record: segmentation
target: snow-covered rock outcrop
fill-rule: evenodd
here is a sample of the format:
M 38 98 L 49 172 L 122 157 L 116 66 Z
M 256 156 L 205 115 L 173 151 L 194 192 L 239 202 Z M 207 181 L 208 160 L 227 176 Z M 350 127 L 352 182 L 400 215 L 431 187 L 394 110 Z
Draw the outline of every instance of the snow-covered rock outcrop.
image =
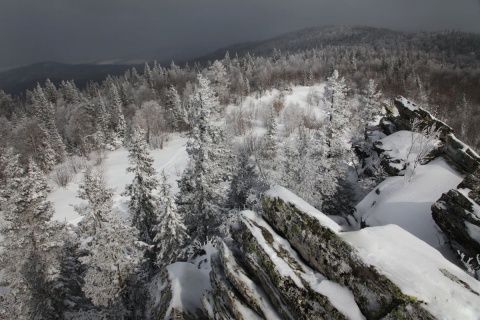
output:
M 480 312 L 480 284 L 442 256 L 439 252 L 400 227 L 393 225 L 367 228 L 359 231 L 345 231 L 332 220 L 284 188 L 276 187 L 265 193 L 263 215 L 248 211 L 241 212 L 239 223 L 231 227 L 233 239 L 221 244 L 218 253 L 212 257 L 211 293 L 203 300 L 211 319 L 432 319 L 436 318 L 457 319 L 475 319 Z
M 437 119 L 427 111 L 403 97 L 397 97 L 394 102 L 399 115 L 400 116 L 389 115 L 388 120 L 395 124 L 396 128 L 399 130 L 411 130 L 411 124 L 414 119 L 421 120 L 425 126 L 430 126 L 434 125 L 440 132 L 440 140 L 443 144 L 438 153 L 448 160 L 450 164 L 470 174 L 474 173 L 480 166 L 480 156 L 474 152 L 471 148 L 456 138 L 452 128 L 443 122 Z
M 444 158 L 453 167 L 464 173 L 466 177 L 457 187 L 443 194 L 431 207 L 433 219 L 450 240 L 454 241 L 461 246 L 467 256 L 474 257 L 480 253 L 480 156 L 455 136 L 452 128 L 434 117 L 430 113 L 402 97 L 398 97 L 395 101 L 399 116 L 390 115 L 388 120 L 394 123 L 397 128 L 410 130 L 412 121 L 416 119 L 421 121 L 426 126 L 434 125 L 441 131 L 440 139 L 443 144 L 439 149 L 437 154 Z M 397 160 L 388 156 L 388 150 L 378 150 L 384 152 L 391 161 L 386 164 L 386 168 L 395 168 Z M 384 149 L 391 149 L 391 145 Z
M 450 239 L 455 241 L 462 246 L 465 254 L 469 257 L 474 257 L 480 253 L 480 169 L 473 174 L 468 175 L 459 185 L 457 189 L 453 189 L 443 194 L 439 200 L 432 206 L 432 216 L 437 224 L 448 237 Z
M 264 210 L 265 218 L 275 230 L 283 234 L 291 244 L 310 265 L 324 274 L 328 279 L 349 289 L 352 293 L 359 308 L 367 318 L 372 319 L 385 317 L 392 312 L 409 312 L 409 318 L 423 318 L 427 319 L 430 317 L 416 300 L 405 294 L 385 275 L 378 272 L 377 268 L 365 263 L 351 243 L 342 239 L 341 234 L 341 228 L 335 223 L 316 209 L 307 204 L 284 188 L 277 187 L 267 192 L 264 198 Z
M 346 231 L 334 221 L 283 187 L 276 187 L 265 192 L 263 214 L 243 210 L 239 215 L 239 221 L 231 227 L 232 238 L 219 244 L 217 250 L 212 250 L 193 264 L 180 262 L 169 266 L 166 274 L 157 282 L 162 297 L 157 301 L 160 318 L 173 319 L 207 318 L 212 319 L 434 319 L 476 319 L 480 311 L 480 283 L 446 259 L 434 248 L 398 226 L 394 225 L 371 227 L 356 231 Z M 198 297 L 203 291 L 202 310 Z

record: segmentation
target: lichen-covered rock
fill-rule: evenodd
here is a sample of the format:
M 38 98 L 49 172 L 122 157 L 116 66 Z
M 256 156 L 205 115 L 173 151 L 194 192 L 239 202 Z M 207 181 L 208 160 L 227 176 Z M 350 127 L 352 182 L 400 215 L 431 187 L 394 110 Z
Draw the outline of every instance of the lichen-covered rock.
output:
M 380 127 L 385 134 L 388 135 L 392 134 L 397 131 L 397 129 L 394 123 L 385 117 L 383 117 L 382 119 L 381 117 L 380 124 L 379 122 Z
M 421 307 L 420 307 L 418 303 L 412 302 L 408 302 L 410 303 L 405 303 L 398 306 L 387 315 L 380 320 L 394 320 L 405 319 L 426 320 L 432 320 L 436 318 L 427 312 Z
M 447 236 L 450 239 L 455 241 L 461 245 L 466 251 L 467 256 L 474 257 L 480 253 L 480 205 L 479 200 L 480 180 L 478 176 L 480 173 L 477 169 L 476 175 L 469 175 L 458 187 L 458 189 L 452 189 L 447 193 L 442 195 L 440 199 L 432 205 L 432 217 L 437 224 Z
M 264 204 L 264 218 L 274 230 L 287 239 L 290 243 L 310 265 L 325 275 L 331 280 L 350 288 L 361 311 L 368 318 L 377 319 L 385 316 L 399 305 L 410 301 L 410 297 L 404 296 L 397 286 L 384 276 L 380 274 L 371 266 L 365 264 L 358 256 L 351 246 L 337 236 L 338 229 L 326 220 L 321 224 L 321 219 L 325 220 L 326 216 L 318 218 L 311 213 L 318 211 L 307 204 L 295 205 L 303 201 L 282 187 L 276 187 L 265 194 L 263 198 Z M 288 194 L 284 197 L 277 197 L 279 193 Z M 282 199 L 288 198 L 289 202 Z
M 223 241 L 220 245 L 220 260 L 226 277 L 246 303 L 261 316 L 265 319 L 282 319 L 282 317 L 277 313 L 275 308 L 267 294 L 260 284 L 259 280 L 255 276 L 255 275 L 248 271 L 243 260 L 241 251 L 235 252 Z
M 403 97 L 399 96 L 395 100 L 394 102 L 399 114 L 399 117 L 391 117 L 390 119 L 396 126 L 400 130 L 411 130 L 412 121 L 416 119 L 421 120 L 424 125 L 429 127 L 434 125 L 440 132 L 440 139 L 443 141 L 447 135 L 453 133 L 453 129 L 448 125 L 432 116 L 430 113 L 419 106 L 411 102 Z
M 449 134 L 441 141 L 445 143 L 444 144 L 441 149 L 443 157 L 447 159 L 451 165 L 462 170 L 468 174 L 472 174 L 480 168 L 480 156 L 473 151 L 469 146 L 465 144 L 461 141 L 456 138 L 454 134 Z
M 211 294 L 212 298 L 211 304 L 213 307 L 210 317 L 216 320 L 231 319 L 266 319 L 259 315 L 252 309 L 249 307 L 247 303 L 227 278 L 218 252 L 212 258 L 212 269 L 210 275 L 212 286 L 212 290 Z M 209 309 L 205 302 L 207 300 L 204 300 L 204 304 L 207 310 Z
M 399 175 L 401 171 L 405 170 L 406 164 L 405 159 L 392 158 L 388 154 L 388 148 L 385 148 L 382 141 L 378 140 L 373 144 L 373 148 L 381 157 L 381 164 L 385 171 L 388 175 L 393 176 Z
M 476 170 L 473 174 L 466 175 L 468 176 L 460 183 L 459 188 L 467 189 L 471 190 L 468 193 L 468 197 L 473 200 L 476 204 L 480 205 L 480 169 Z
M 169 279 L 167 270 L 166 269 L 156 275 L 151 281 L 148 290 L 146 305 L 146 319 L 160 319 L 183 320 L 206 319 L 200 314 L 193 315 L 178 308 L 171 308 L 172 294 L 172 284 Z
M 264 226 L 259 225 L 258 221 L 244 213 L 237 228 L 232 228 L 232 235 L 241 247 L 245 257 L 246 264 L 259 279 L 263 287 L 277 308 L 277 312 L 285 319 L 345 319 L 347 318 L 332 305 L 327 297 L 314 290 L 302 274 L 306 270 L 292 254 L 291 248 L 284 247 L 281 243 L 273 241 L 278 235 Z

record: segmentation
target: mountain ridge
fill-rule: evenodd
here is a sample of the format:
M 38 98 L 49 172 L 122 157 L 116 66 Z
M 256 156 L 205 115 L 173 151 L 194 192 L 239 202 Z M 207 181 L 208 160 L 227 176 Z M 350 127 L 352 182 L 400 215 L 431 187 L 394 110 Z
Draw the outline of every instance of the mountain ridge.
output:
M 308 50 L 328 46 L 370 46 L 394 49 L 405 49 L 416 48 L 427 52 L 435 50 L 444 54 L 445 58 L 457 64 L 466 59 L 480 61 L 480 34 L 452 31 L 420 32 L 415 33 L 365 26 L 321 26 L 303 29 L 282 34 L 265 40 L 244 42 L 223 47 L 199 57 L 185 61 L 175 61 L 178 66 L 186 62 L 191 63 L 199 63 L 204 65 L 211 61 L 223 59 L 227 51 L 232 55 L 238 54 L 240 58 L 248 53 L 259 56 L 271 55 L 274 49 L 292 52 L 302 50 Z M 139 69 L 143 68 L 143 63 L 139 64 L 69 64 L 53 62 L 39 62 L 31 65 L 0 72 L 0 89 L 10 94 L 19 94 L 35 87 L 37 83 L 44 83 L 47 78 L 57 85 L 63 80 L 74 80 L 79 89 L 85 87 L 90 81 L 99 82 L 105 79 L 109 75 L 120 75 L 132 67 Z M 160 64 L 166 65 L 171 61 L 159 61 Z

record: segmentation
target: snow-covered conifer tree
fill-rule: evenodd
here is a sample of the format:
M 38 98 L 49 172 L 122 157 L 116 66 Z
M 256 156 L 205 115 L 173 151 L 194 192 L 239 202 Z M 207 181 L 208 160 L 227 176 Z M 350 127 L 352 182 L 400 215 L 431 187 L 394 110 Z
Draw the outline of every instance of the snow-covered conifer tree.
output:
M 55 104 L 57 103 L 58 95 L 58 94 L 57 90 L 55 86 L 50 80 L 51 79 L 47 79 L 45 85 L 45 87 L 44 92 L 47 99 L 50 103 Z
M 154 79 L 150 68 L 147 61 L 146 63 L 145 61 L 144 72 L 144 77 L 147 83 L 150 88 L 153 88 L 154 84 Z
M 275 110 L 274 110 L 273 105 L 270 110 L 267 126 L 267 131 L 265 137 L 265 147 L 262 153 L 262 158 L 269 160 L 274 160 L 276 156 L 277 150 L 277 127 Z
M 58 257 L 60 248 L 62 244 L 60 237 L 64 225 L 50 221 L 53 215 L 53 204 L 46 199 L 49 189 L 44 175 L 34 162 L 30 161 L 26 175 L 21 177 L 12 177 L 8 181 L 7 187 L 15 191 L 8 194 L 6 198 L 2 195 L 2 201 L 5 200 L 4 217 L 5 223 L 1 229 L 3 250 L 0 260 L 3 276 L 3 281 L 8 285 L 8 292 L 2 297 L 4 306 L 8 311 L 11 317 L 17 319 L 54 319 L 60 316 L 55 311 L 55 301 L 51 296 L 58 270 Z
M 347 93 L 348 89 L 345 83 L 345 79 L 339 77 L 339 74 L 337 70 L 334 70 L 331 76 L 327 79 L 327 83 L 325 89 L 324 101 L 328 111 L 330 112 L 330 124 L 333 128 L 334 132 L 342 129 L 348 121 L 348 111 L 349 104 L 347 98 Z
M 154 241 L 157 247 L 157 266 L 162 267 L 175 261 L 175 259 L 180 249 L 184 246 L 186 241 L 188 238 L 187 230 L 183 222 L 183 218 L 178 213 L 174 198 L 171 193 L 171 187 L 167 180 L 167 177 L 164 171 L 162 171 L 161 178 L 160 192 L 161 204 L 157 218 L 157 223 L 155 227 L 156 235 Z
M 57 163 L 63 161 L 66 155 L 65 150 L 65 146 L 59 133 L 55 121 L 55 110 L 52 104 L 46 97 L 40 85 L 38 85 L 34 92 L 34 98 L 35 102 L 33 106 L 33 112 L 35 117 L 39 122 L 45 128 L 48 139 L 48 143 L 54 151 L 54 158 Z
M 223 105 L 227 103 L 228 90 L 229 82 L 226 70 L 224 65 L 219 61 L 215 60 L 208 70 L 207 75 L 211 83 L 211 88 L 218 94 L 219 100 Z
M 131 312 L 128 307 L 130 303 L 128 294 L 132 279 L 143 260 L 146 244 L 138 240 L 138 230 L 134 227 L 130 227 L 125 220 L 121 219 L 117 212 L 113 212 L 112 203 L 113 191 L 106 188 L 105 180 L 100 172 L 93 175 L 91 169 L 87 169 L 79 191 L 79 197 L 88 201 L 88 205 L 81 207 L 77 205 L 76 210 L 85 217 L 79 230 L 83 239 L 81 247 L 89 253 L 79 259 L 87 268 L 83 290 L 88 298 L 97 306 L 106 308 L 112 318 L 123 318 Z
M 253 209 L 260 203 L 259 198 L 260 194 L 268 189 L 267 185 L 259 176 L 254 162 L 250 160 L 246 153 L 242 153 L 238 156 L 237 165 L 233 175 L 228 196 L 230 206 L 234 208 L 244 209 L 246 208 Z
M 84 236 L 91 236 L 95 235 L 102 221 L 106 221 L 106 216 L 110 214 L 111 209 L 113 205 L 113 189 L 106 188 L 106 183 L 104 175 L 98 172 L 94 172 L 91 167 L 87 167 L 82 181 L 79 186 L 78 196 L 79 198 L 87 201 L 87 205 L 77 205 L 73 207 L 83 218 L 79 225 L 79 229 Z
M 180 213 L 185 217 L 185 223 L 192 241 L 198 240 L 203 243 L 209 236 L 219 235 L 219 228 L 225 217 L 226 188 L 223 182 L 228 178 L 229 170 L 228 160 L 230 159 L 228 151 L 225 146 L 223 132 L 213 124 L 218 117 L 219 105 L 218 100 L 209 85 L 209 80 L 198 74 L 198 85 L 190 101 L 193 117 L 191 138 L 187 145 L 187 151 L 190 157 L 190 161 L 185 170 L 179 183 L 180 191 L 178 201 Z
M 166 92 L 165 97 L 165 107 L 167 114 L 167 119 L 174 130 L 177 130 L 184 126 L 185 120 L 185 113 L 182 107 L 181 101 L 177 91 L 172 85 Z
M 160 200 L 155 190 L 159 188 L 159 182 L 156 177 L 157 173 L 153 167 L 153 159 L 149 153 L 144 131 L 137 127 L 134 130 L 129 149 L 129 161 L 130 165 L 127 169 L 127 172 L 132 172 L 134 176 L 132 183 L 127 186 L 124 195 L 129 197 L 128 203 L 130 218 L 133 226 L 139 230 L 140 234 L 140 239 L 151 246 L 156 235 L 154 228 L 157 222 L 160 209 Z
M 124 310 L 128 303 L 128 298 L 123 293 L 128 291 L 129 283 L 142 262 L 144 256 L 145 244 L 137 240 L 137 230 L 133 227 L 128 226 L 125 221 L 118 216 L 118 214 L 110 212 L 107 216 L 105 220 L 101 222 L 94 237 L 85 249 L 89 250 L 90 254 L 80 258 L 81 263 L 88 267 L 85 277 L 85 283 L 83 289 L 86 295 L 95 305 L 106 307 L 116 316 L 127 314 L 131 310 Z
M 111 120 L 110 118 L 111 125 L 114 131 L 118 136 L 121 141 L 125 136 L 126 128 L 126 124 L 124 116 L 122 110 L 122 101 L 115 85 L 110 86 L 109 96 L 110 108 L 110 112 Z
M 2 210 L 4 206 L 6 206 L 7 202 L 15 193 L 17 189 L 16 185 L 23 174 L 23 170 L 20 165 L 19 161 L 20 155 L 14 153 L 14 148 L 8 148 L 6 149 L 0 149 L 0 199 L 3 201 L 0 201 L 0 210 Z
M 363 104 L 361 113 L 361 117 L 365 125 L 369 122 L 373 121 L 375 117 L 380 111 L 379 104 L 380 106 L 380 99 L 382 95 L 381 91 L 377 90 L 377 86 L 374 80 L 370 78 L 367 88 L 363 92 L 362 101 L 363 99 Z

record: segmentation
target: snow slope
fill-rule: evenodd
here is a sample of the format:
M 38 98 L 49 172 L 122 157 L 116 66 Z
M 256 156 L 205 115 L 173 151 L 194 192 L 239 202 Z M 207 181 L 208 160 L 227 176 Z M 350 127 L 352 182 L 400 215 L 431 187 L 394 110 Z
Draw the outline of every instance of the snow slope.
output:
M 366 228 L 359 231 L 340 233 L 339 236 L 355 248 L 366 263 L 374 265 L 378 271 L 386 276 L 391 280 L 401 289 L 403 293 L 421 301 L 424 308 L 437 318 L 450 320 L 459 319 L 480 319 L 480 283 L 443 257 L 442 254 L 414 236 L 396 225 L 386 225 L 388 226 Z
M 441 247 L 444 242 L 443 234 L 436 225 L 431 215 L 431 205 L 440 198 L 442 194 L 457 186 L 462 181 L 463 177 L 448 165 L 443 158 L 438 158 L 425 165 L 417 167 L 415 175 L 408 182 L 401 176 L 389 177 L 370 193 L 356 206 L 355 217 L 369 226 L 381 226 L 394 223 L 435 248 Z
M 178 188 L 176 181 L 180 176 L 188 161 L 188 155 L 186 151 L 186 143 L 188 139 L 177 134 L 173 134 L 170 140 L 163 149 L 151 150 L 150 153 L 154 160 L 154 167 L 159 174 L 164 169 L 169 179 L 169 181 L 172 186 L 172 192 L 176 193 Z M 127 216 L 126 205 L 126 198 L 121 195 L 127 184 L 131 183 L 133 177 L 132 173 L 127 173 L 126 170 L 129 165 L 128 160 L 128 150 L 123 148 L 107 153 L 107 157 L 101 165 L 106 174 L 108 187 L 115 189 L 114 206 L 122 216 Z M 55 187 L 49 195 L 48 200 L 54 203 L 55 213 L 53 219 L 63 222 L 68 222 L 74 224 L 78 223 L 82 219 L 74 210 L 72 205 L 82 204 L 83 200 L 77 198 L 78 188 L 82 178 L 82 174 L 77 174 L 73 181 L 65 188 Z M 55 185 L 51 181 L 50 185 Z

